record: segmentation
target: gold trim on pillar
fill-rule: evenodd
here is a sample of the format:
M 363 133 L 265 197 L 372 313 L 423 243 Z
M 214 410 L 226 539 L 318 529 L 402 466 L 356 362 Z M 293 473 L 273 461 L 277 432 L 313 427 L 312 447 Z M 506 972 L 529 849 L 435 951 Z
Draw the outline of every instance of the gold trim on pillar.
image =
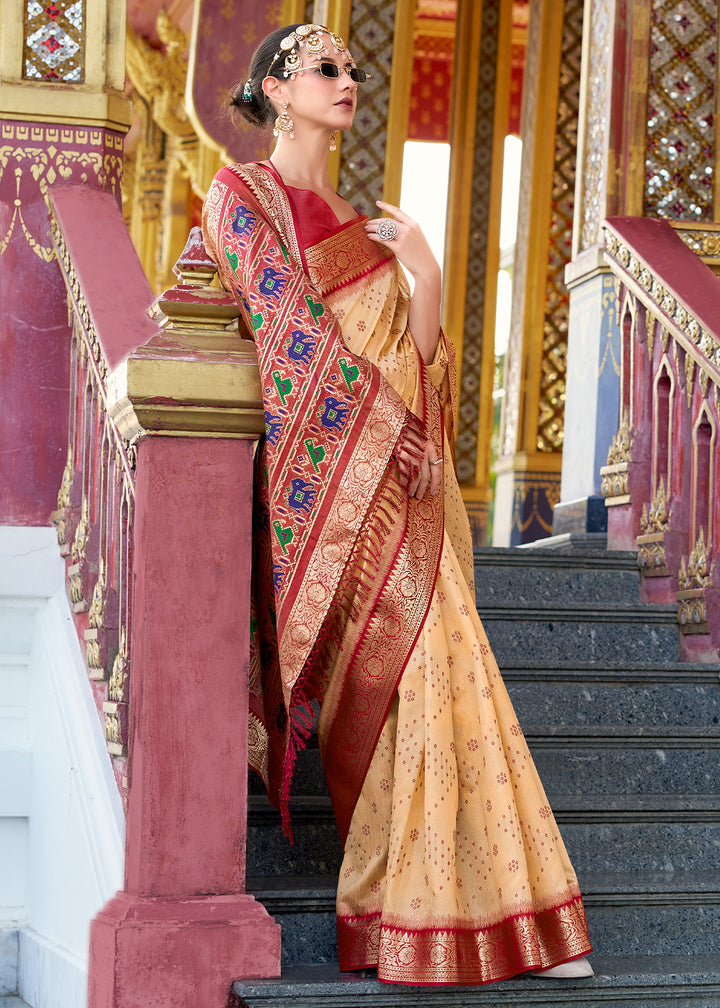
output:
M 410 41 L 414 38 L 416 0 L 396 0 L 392 68 L 388 115 L 383 194 L 386 201 L 397 206 L 400 201 L 404 147 L 407 136 L 408 114 L 412 81 L 412 72 L 414 56 L 414 48 Z
M 523 330 L 523 345 L 524 381 L 521 393 L 522 400 L 517 449 L 529 453 L 536 452 L 538 414 L 540 399 L 540 383 L 543 365 L 542 352 L 531 353 L 528 342 L 536 342 L 543 329 L 546 311 L 548 256 L 550 242 L 549 227 L 551 212 L 551 197 L 555 167 L 555 142 L 557 119 L 558 88 L 562 45 L 564 4 L 544 4 L 540 43 L 542 78 L 534 128 L 534 141 L 531 153 L 532 161 L 529 177 L 532 193 L 526 254 L 528 260 L 525 278 L 527 290 L 524 317 L 519 321 Z
M 497 307 L 497 286 L 500 261 L 500 227 L 505 140 L 509 115 L 512 60 L 511 38 L 512 26 L 512 0 L 501 0 L 498 30 L 492 161 L 487 227 L 486 264 L 480 396 L 478 420 L 477 457 L 475 480 L 476 486 L 486 492 L 488 501 L 490 496 L 491 439 L 493 426 L 493 394 L 495 363 L 495 331 Z
M 342 37 L 352 51 L 352 41 L 350 34 L 352 0 L 316 0 L 314 7 L 313 18 L 314 22 L 326 25 Z M 336 139 L 336 150 L 330 153 L 329 160 L 329 169 L 330 181 L 334 188 L 338 188 L 341 159 L 342 145 L 342 132 L 338 131 Z M 290 18 L 286 23 L 302 20 L 304 13 L 297 18 Z M 304 5 L 302 1 L 294 4 L 296 8 L 304 10 Z M 291 0 L 289 6 L 294 5 Z
M 443 323 L 457 350 L 459 363 L 458 473 L 476 544 L 485 542 L 491 498 L 490 474 L 495 358 L 495 328 L 504 143 L 508 124 L 512 51 L 512 0 L 487 0 L 480 4 L 460 0 L 457 23 L 448 212 L 448 234 L 446 242 Z
M 566 17 L 572 0 L 554 4 L 539 1 L 531 7 L 522 114 L 523 156 L 511 328 L 506 361 L 500 456 L 496 468 L 496 495 L 493 540 L 496 545 L 512 545 L 546 536 L 552 531 L 552 508 L 559 498 L 562 453 L 556 448 L 542 451 L 540 416 L 546 336 L 554 184 L 556 169 L 561 64 L 563 59 Z M 577 25 L 568 23 L 568 47 Z
M 624 206 L 618 212 L 630 216 L 643 216 L 646 173 L 647 111 L 651 4 L 639 4 L 629 0 L 629 5 L 632 9 L 631 18 L 631 39 L 632 53 L 631 76 L 627 89 L 628 99 L 628 121 L 626 134 L 628 147 L 626 170 L 619 166 L 619 178 L 625 177 L 625 194 Z M 618 163 L 618 151 L 611 163 Z M 609 189 L 615 181 L 611 175 Z
M 469 235 L 472 192 L 466 181 L 472 178 L 476 111 L 476 90 L 459 82 L 477 80 L 478 72 L 483 2 L 459 0 L 456 27 L 454 84 L 452 105 L 451 148 L 449 175 L 448 206 L 444 268 L 444 289 L 446 293 L 443 302 L 442 320 L 444 329 L 452 340 L 456 350 L 458 361 L 462 360 L 465 308 L 464 293 L 469 251 Z M 458 382 L 462 376 L 458 368 Z
M 297 23 L 304 23 L 306 16 L 306 4 L 305 0 L 283 0 L 282 4 L 281 23 L 276 27 Z

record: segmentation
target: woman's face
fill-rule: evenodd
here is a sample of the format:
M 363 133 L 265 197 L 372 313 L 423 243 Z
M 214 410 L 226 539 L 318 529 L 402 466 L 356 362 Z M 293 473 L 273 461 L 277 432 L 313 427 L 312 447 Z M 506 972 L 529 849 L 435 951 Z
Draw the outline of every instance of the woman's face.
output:
M 288 78 L 291 112 L 295 125 L 296 135 L 302 120 L 331 130 L 346 129 L 352 125 L 357 103 L 357 85 L 345 70 L 356 66 L 349 52 L 345 49 L 337 53 L 329 39 L 320 53 L 310 53 L 302 46 L 302 66 Z M 339 72 L 336 78 L 324 76 L 321 69 L 322 64 L 332 64 L 339 68 Z

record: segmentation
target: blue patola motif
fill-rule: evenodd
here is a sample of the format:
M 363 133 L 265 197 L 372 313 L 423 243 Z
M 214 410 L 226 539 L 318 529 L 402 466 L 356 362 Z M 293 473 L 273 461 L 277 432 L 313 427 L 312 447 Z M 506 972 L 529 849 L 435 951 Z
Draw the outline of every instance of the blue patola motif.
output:
M 324 408 L 320 416 L 321 422 L 326 429 L 339 430 L 343 427 L 347 419 L 349 408 L 347 404 L 340 400 L 332 396 L 327 396 L 324 401 Z
M 265 267 L 262 272 L 262 279 L 259 285 L 259 291 L 268 297 L 278 300 L 286 284 L 287 280 L 281 273 L 270 267 Z
M 310 511 L 314 503 L 314 499 L 316 494 L 316 489 L 309 483 L 298 477 L 291 480 L 291 487 L 288 499 L 288 505 L 295 510 L 300 510 L 307 514 Z
M 241 236 L 249 233 L 257 222 L 257 219 L 245 206 L 241 205 L 236 208 L 231 221 L 232 231 L 237 235 Z
M 311 358 L 316 345 L 311 335 L 303 333 L 301 330 L 296 330 L 291 333 L 291 340 L 287 352 L 289 357 L 293 360 L 304 363 L 308 363 Z
M 267 440 L 273 445 L 277 445 L 282 429 L 282 422 L 281 418 L 268 412 L 265 412 L 265 427 Z

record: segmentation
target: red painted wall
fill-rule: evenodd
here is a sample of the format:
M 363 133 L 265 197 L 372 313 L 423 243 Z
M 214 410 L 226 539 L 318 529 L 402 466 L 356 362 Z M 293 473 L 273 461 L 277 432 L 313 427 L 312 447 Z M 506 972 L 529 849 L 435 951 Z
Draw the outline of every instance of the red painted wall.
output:
M 41 188 L 62 183 L 113 191 L 119 201 L 122 166 L 122 136 L 114 131 L 0 119 L 0 143 L 8 151 L 7 160 L 0 167 L 0 525 L 47 525 L 56 501 L 66 457 L 69 393 L 69 331 L 65 289 L 57 265 L 52 257 L 47 210 Z

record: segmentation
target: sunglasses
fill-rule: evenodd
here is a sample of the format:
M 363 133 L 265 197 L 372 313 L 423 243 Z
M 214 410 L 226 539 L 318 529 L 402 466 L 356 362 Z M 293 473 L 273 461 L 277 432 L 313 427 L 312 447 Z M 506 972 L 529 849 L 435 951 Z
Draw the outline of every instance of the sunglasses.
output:
M 371 79 L 372 75 L 364 70 L 356 67 L 340 67 L 336 64 L 332 62 L 322 62 L 314 65 L 300 68 L 303 70 L 312 69 L 317 69 L 322 76 L 329 79 L 338 79 L 341 70 L 344 70 L 355 83 L 363 83 Z

